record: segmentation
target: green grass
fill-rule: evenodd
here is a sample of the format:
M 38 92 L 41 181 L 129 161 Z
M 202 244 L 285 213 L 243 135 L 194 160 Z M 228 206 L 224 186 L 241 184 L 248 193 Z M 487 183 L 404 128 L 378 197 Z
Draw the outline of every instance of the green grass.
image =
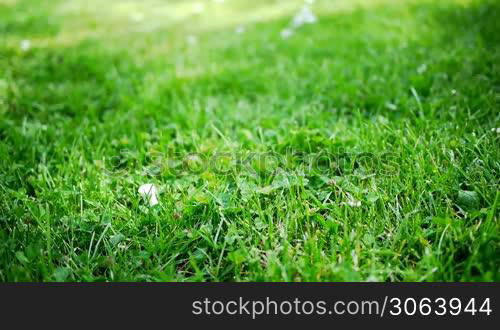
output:
M 500 2 L 455 0 L 428 1 L 317 0 L 312 7 L 319 22 L 298 28 L 289 39 L 280 36 L 302 4 L 300 0 L 227 0 L 221 4 L 209 0 L 200 14 L 194 1 L 0 0 L 0 281 L 499 281 L 500 250 L 499 229 L 500 132 L 495 131 L 500 125 Z M 149 207 L 137 192 L 141 184 L 154 183 L 162 190 L 158 207 Z M 234 32 L 243 25 L 243 33 Z

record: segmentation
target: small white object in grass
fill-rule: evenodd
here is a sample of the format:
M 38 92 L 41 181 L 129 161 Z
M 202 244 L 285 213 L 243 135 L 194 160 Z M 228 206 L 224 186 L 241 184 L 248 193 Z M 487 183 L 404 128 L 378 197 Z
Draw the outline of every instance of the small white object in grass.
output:
M 420 65 L 417 69 L 417 73 L 419 74 L 422 74 L 426 72 L 427 70 L 427 65 L 425 64 Z
M 304 6 L 294 17 L 292 22 L 293 26 L 298 27 L 299 27 L 305 24 L 313 24 L 317 22 L 317 18 L 316 17 L 312 11 L 309 6 Z
M 500 133 L 500 128 L 492 128 L 491 131 L 493 132 Z
M 31 44 L 30 40 L 25 39 L 20 42 L 20 47 L 22 51 L 26 51 L 30 49 L 31 48 Z
M 281 37 L 284 39 L 286 39 L 292 36 L 294 32 L 293 31 L 293 30 L 288 28 L 281 31 Z
M 158 192 L 156 186 L 153 184 L 144 184 L 140 186 L 138 191 L 141 196 L 148 202 L 150 206 L 154 206 L 158 204 L 159 204 L 158 197 L 157 198 Z
M 352 207 L 360 207 L 361 205 L 361 201 L 355 200 L 349 200 L 346 204 Z

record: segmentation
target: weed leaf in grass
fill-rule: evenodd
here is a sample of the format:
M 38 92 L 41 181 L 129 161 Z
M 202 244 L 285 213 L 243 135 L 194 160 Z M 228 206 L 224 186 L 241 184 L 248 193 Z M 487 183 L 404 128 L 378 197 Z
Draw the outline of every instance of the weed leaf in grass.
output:
M 458 194 L 457 204 L 462 208 L 467 211 L 477 210 L 479 208 L 480 204 L 480 199 L 478 194 L 474 191 L 470 191 L 460 190 Z

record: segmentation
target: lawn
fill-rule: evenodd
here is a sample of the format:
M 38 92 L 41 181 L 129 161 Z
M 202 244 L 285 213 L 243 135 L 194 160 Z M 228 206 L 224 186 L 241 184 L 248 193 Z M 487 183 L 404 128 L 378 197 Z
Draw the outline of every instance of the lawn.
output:
M 500 2 L 484 0 L 252 0 L 199 1 L 161 0 L 0 0 L 0 281 L 500 281 L 500 188 Z M 144 183 L 156 187 L 158 204 L 150 203 L 152 195 L 138 193 Z

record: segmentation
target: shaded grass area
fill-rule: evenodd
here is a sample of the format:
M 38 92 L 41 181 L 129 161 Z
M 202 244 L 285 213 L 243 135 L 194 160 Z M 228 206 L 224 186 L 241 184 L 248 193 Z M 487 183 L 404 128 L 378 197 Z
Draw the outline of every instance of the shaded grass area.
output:
M 126 280 L 231 281 L 402 281 L 498 281 L 499 248 L 498 229 L 499 134 L 491 129 L 499 127 L 499 6 L 496 1 L 318 1 L 313 7 L 319 22 L 301 27 L 287 40 L 280 36 L 301 1 L 257 1 L 250 8 L 246 1 L 228 0 L 221 6 L 207 5 L 204 13 L 189 15 L 193 1 L 152 1 L 143 8 L 131 1 L 111 1 L 100 10 L 91 0 L 73 8 L 63 1 L 13 1 L 0 4 L 0 142 L 0 280 L 7 281 L 75 280 L 82 281 Z M 137 194 L 138 185 L 152 181 L 162 188 L 160 207 L 148 208 Z M 327 151 L 336 162 L 319 162 L 313 171 L 300 156 L 272 162 L 290 151 L 304 156 Z M 238 166 L 235 154 L 247 156 L 253 153 L 272 153 L 276 158 L 250 158 L 249 167 Z M 31 40 L 31 49 L 22 51 L 19 46 L 23 39 Z M 363 152 L 380 162 L 364 163 Z M 244 26 L 244 33 L 234 33 L 237 26 Z M 205 161 L 219 154 L 209 167 Z

